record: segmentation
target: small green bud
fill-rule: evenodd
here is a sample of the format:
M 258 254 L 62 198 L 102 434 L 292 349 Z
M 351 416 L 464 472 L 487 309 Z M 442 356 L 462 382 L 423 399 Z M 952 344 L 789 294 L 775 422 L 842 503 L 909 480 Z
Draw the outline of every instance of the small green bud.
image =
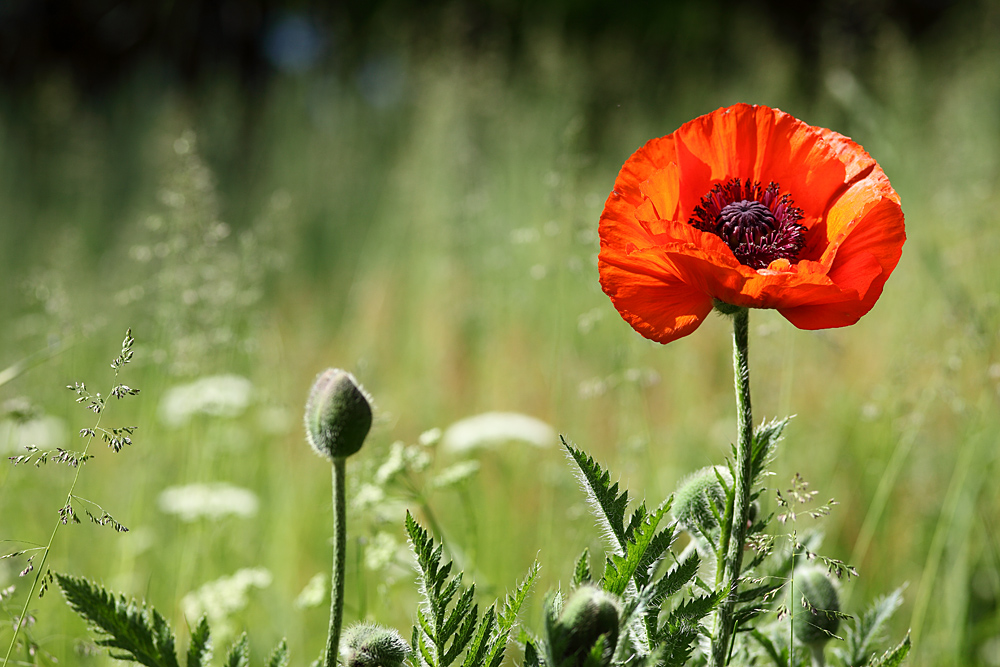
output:
M 370 429 L 372 422 L 372 411 L 369 397 L 351 374 L 343 370 L 330 368 L 318 376 L 310 392 L 305 411 L 305 425 L 308 442 L 317 453 L 331 460 L 347 457 L 359 451 Z
M 731 474 L 726 466 L 710 466 L 697 471 L 682 480 L 674 494 L 672 506 L 672 512 L 675 519 L 683 528 L 696 537 L 701 537 L 701 530 L 709 536 L 719 535 L 719 523 L 712 506 L 721 518 L 726 513 L 726 493 L 719 481 L 719 475 L 731 487 L 733 482 Z
M 840 609 L 839 598 L 835 585 L 823 569 L 815 566 L 807 566 L 795 570 L 793 594 L 795 604 L 788 606 L 794 609 L 793 622 L 794 636 L 805 645 L 820 647 L 836 634 L 840 623 L 839 613 Z
M 410 646 L 396 630 L 382 627 L 373 623 L 357 623 L 346 629 L 340 651 L 343 667 L 400 667 L 410 652 Z
M 599 641 L 603 640 L 603 662 L 608 664 L 617 644 L 619 633 L 619 605 L 616 597 L 594 586 L 585 585 L 578 588 L 566 602 L 549 638 L 557 664 L 562 664 L 569 659 L 573 665 L 583 665 L 594 647 Z

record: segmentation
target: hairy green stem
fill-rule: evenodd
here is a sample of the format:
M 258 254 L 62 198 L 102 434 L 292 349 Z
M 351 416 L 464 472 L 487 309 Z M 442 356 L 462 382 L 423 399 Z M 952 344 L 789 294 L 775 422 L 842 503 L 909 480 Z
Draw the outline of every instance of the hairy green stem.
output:
M 729 532 L 728 544 L 722 544 L 719 548 L 725 548 L 725 554 L 722 584 L 725 595 L 716 612 L 709 667 L 721 667 L 728 663 L 735 623 L 734 615 L 737 590 L 741 570 L 749 517 L 751 488 L 753 421 L 752 417 L 748 359 L 748 309 L 742 308 L 733 314 L 733 350 L 734 376 L 737 411 L 737 435 L 736 458 L 734 469 L 734 498 L 730 524 L 723 533 Z
M 343 618 L 344 584 L 346 556 L 346 514 L 345 479 L 346 457 L 335 457 L 332 466 L 333 508 L 334 512 L 333 525 L 333 537 L 334 553 L 331 584 L 331 607 L 328 638 L 325 656 L 325 667 L 336 667 L 339 649 L 339 643 Z

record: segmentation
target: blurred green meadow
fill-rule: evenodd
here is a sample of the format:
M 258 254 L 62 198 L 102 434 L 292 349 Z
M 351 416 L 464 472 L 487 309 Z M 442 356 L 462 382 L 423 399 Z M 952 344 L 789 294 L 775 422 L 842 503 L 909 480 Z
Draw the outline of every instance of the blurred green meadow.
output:
M 848 611 L 908 583 L 892 635 L 914 632 L 913 665 L 1000 665 L 1000 404 L 1000 44 L 996 6 L 988 3 L 950 16 L 917 43 L 884 22 L 863 61 L 835 40 L 826 41 L 806 81 L 778 31 L 746 14 L 734 18 L 733 38 L 751 40 L 738 63 L 670 61 L 655 69 L 623 38 L 594 44 L 592 53 L 542 27 L 525 35 L 513 60 L 497 48 L 411 38 L 372 54 L 355 77 L 318 69 L 280 76 L 250 93 L 222 72 L 184 90 L 142 70 L 94 102 L 57 73 L 0 100 L 0 527 L 4 554 L 48 541 L 74 472 L 64 465 L 10 465 L 23 446 L 83 448 L 77 433 L 97 420 L 64 386 L 80 381 L 105 394 L 113 384 L 112 361 L 128 326 L 136 337 L 135 357 L 120 378 L 141 394 L 108 404 L 101 426 L 137 425 L 133 445 L 116 454 L 97 442 L 76 490 L 130 529 L 124 534 L 87 522 L 60 528 L 48 566 L 151 601 L 184 633 L 198 609 L 228 620 L 231 637 L 247 627 L 257 657 L 287 635 L 294 661 L 312 660 L 323 647 L 328 610 L 319 576 L 330 572 L 329 466 L 306 447 L 300 417 L 312 378 L 329 365 L 351 370 L 376 399 L 376 424 L 363 451 L 349 462 L 347 621 L 370 617 L 408 633 L 416 600 L 402 525 L 407 507 L 450 541 L 455 556 L 489 599 L 505 592 L 538 558 L 543 570 L 524 619 L 538 628 L 543 592 L 568 578 L 582 548 L 603 554 L 601 537 L 558 443 L 509 441 L 455 451 L 432 431 L 487 411 L 523 413 L 546 423 L 612 468 L 634 495 L 656 504 L 695 468 L 722 462 L 735 435 L 728 322 L 714 315 L 693 335 L 665 347 L 644 340 L 622 321 L 597 283 L 597 221 L 618 169 L 635 148 L 700 114 L 740 101 L 771 105 L 854 138 L 878 160 L 900 195 L 909 233 L 902 259 L 874 310 L 852 328 L 801 332 L 770 310 L 750 314 L 755 419 L 795 414 L 774 467 L 774 486 L 785 489 L 796 472 L 836 505 L 830 517 L 797 525 L 826 531 L 824 553 L 856 565 L 861 577 L 842 586 Z M 30 605 L 40 664 L 108 664 L 89 647 L 86 627 L 53 589 Z M 24 556 L 0 561 L 0 588 L 18 587 L 1 605 L 5 617 L 18 614 L 29 584 Z M 0 643 L 6 651 L 12 624 L 4 620 Z

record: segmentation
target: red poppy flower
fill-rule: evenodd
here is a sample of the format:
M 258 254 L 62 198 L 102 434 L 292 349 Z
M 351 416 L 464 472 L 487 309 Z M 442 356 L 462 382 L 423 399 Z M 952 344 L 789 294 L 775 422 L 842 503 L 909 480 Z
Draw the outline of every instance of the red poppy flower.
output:
M 852 325 L 872 308 L 900 257 L 905 237 L 903 216 L 898 197 L 881 168 L 857 143 L 831 130 L 813 127 L 777 109 L 739 104 L 692 120 L 670 135 L 650 141 L 625 161 L 601 215 L 599 268 L 601 285 L 625 320 L 645 337 L 666 343 L 693 332 L 708 315 L 716 301 L 740 307 L 774 308 L 800 329 L 819 329 Z

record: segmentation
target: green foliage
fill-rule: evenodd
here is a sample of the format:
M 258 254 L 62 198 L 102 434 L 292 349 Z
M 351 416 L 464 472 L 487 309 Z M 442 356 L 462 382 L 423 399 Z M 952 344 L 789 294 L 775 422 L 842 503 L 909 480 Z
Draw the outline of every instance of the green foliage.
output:
M 783 432 L 792 417 L 787 417 L 763 423 L 754 430 L 752 445 L 751 467 L 752 475 L 752 484 L 759 484 L 769 465 L 773 459 L 776 446 L 782 439 Z
M 561 441 L 577 466 L 579 479 L 592 505 L 593 512 L 600 522 L 617 549 L 624 550 L 627 542 L 626 535 L 627 530 L 624 522 L 629 500 L 627 491 L 618 492 L 618 483 L 610 483 L 610 472 L 602 470 L 594 459 L 561 436 Z
M 898 667 L 903 661 L 908 654 L 911 648 L 911 641 L 908 633 L 900 644 L 886 652 L 881 656 L 873 659 L 868 663 L 868 667 Z
M 621 627 L 625 636 L 618 644 L 613 662 L 642 664 L 647 661 L 664 666 L 683 665 L 694 651 L 699 634 L 703 632 L 701 621 L 715 609 L 722 597 L 718 592 L 696 593 L 692 589 L 701 561 L 696 552 L 690 552 L 683 560 L 658 575 L 659 566 L 677 537 L 676 522 L 661 529 L 660 524 L 672 505 L 669 498 L 650 513 L 642 502 L 626 522 L 629 500 L 628 492 L 611 483 L 610 471 L 605 470 L 592 458 L 563 438 L 563 443 L 578 468 L 578 477 L 590 501 L 592 510 L 608 536 L 613 550 L 607 559 L 601 585 L 604 590 L 622 597 Z M 582 581 L 590 573 L 585 553 L 577 563 L 574 582 Z M 551 655 L 551 647 L 542 646 L 531 649 L 540 656 Z M 676 598 L 686 592 L 688 597 L 682 601 Z
M 449 667 L 465 652 L 463 667 L 498 667 L 503 659 L 505 647 L 518 612 L 538 573 L 537 562 L 512 593 L 506 596 L 498 612 L 496 603 L 488 608 L 480 619 L 475 597 L 475 586 L 462 590 L 462 572 L 450 577 L 452 563 L 441 564 L 443 545 L 436 546 L 427 531 L 407 512 L 405 523 L 411 547 L 418 564 L 417 578 L 419 589 L 423 598 L 423 607 L 417 610 L 417 624 L 413 627 L 411 645 L 418 664 L 428 667 Z
M 272 652 L 266 663 L 266 667 L 287 667 L 289 663 L 289 659 L 287 641 L 286 639 L 282 639 Z
M 142 606 L 121 596 L 116 596 L 84 579 L 57 573 L 56 578 L 68 602 L 73 609 L 93 625 L 95 629 L 106 637 L 97 641 L 98 645 L 108 648 L 113 658 L 137 662 L 148 667 L 178 667 L 174 635 L 167 621 L 154 609 Z
M 877 598 L 864 613 L 856 617 L 853 624 L 846 630 L 844 646 L 836 648 L 836 654 L 847 667 L 861 667 L 868 665 L 877 644 L 883 640 L 885 625 L 902 603 L 902 586 L 888 595 Z M 909 647 L 909 636 L 904 641 Z
M 157 610 L 140 604 L 121 595 L 116 596 L 100 586 L 85 579 L 57 573 L 56 578 L 70 606 L 103 636 L 95 643 L 108 649 L 111 657 L 119 660 L 136 662 L 149 667 L 179 667 L 174 633 L 169 624 Z M 211 656 L 210 629 L 206 618 L 202 618 L 192 631 L 187 653 L 186 667 L 209 667 Z M 231 645 L 224 662 L 225 667 L 250 667 L 249 637 L 244 633 Z M 267 667 L 284 667 L 288 664 L 287 645 L 283 639 L 266 662 Z
M 207 617 L 203 616 L 192 631 L 187 656 L 187 667 L 203 667 L 209 663 L 211 656 L 210 631 Z
M 589 550 L 585 548 L 577 561 L 574 569 L 574 573 L 571 586 L 575 587 L 592 582 L 592 576 L 590 566 Z
M 249 667 L 250 662 L 249 657 L 249 641 L 246 633 L 243 633 L 231 646 L 224 664 L 227 667 Z

